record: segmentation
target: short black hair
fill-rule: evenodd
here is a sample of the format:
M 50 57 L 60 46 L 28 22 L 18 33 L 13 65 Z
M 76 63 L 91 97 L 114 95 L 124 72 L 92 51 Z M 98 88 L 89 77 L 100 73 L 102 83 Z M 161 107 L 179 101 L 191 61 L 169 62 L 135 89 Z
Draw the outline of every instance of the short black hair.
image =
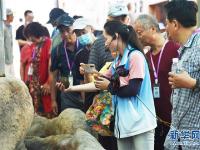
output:
M 121 16 L 117 16 L 113 17 L 112 15 L 113 20 L 119 21 L 123 21 L 123 23 L 128 15 L 119 15 Z
M 25 27 L 24 31 L 24 35 L 27 39 L 28 38 L 32 36 L 38 38 L 44 36 L 48 36 L 49 38 L 49 33 L 46 27 L 43 26 L 39 23 L 37 22 L 33 22 L 29 24 Z
M 165 5 L 165 7 L 167 14 L 167 18 L 169 21 L 173 21 L 171 20 L 176 19 L 182 26 L 188 28 L 186 27 L 191 27 L 196 26 L 197 22 L 197 16 L 198 8 L 197 4 L 193 1 L 183 0 L 173 0 L 169 2 Z
M 24 12 L 24 16 L 26 16 L 30 13 L 32 13 L 32 11 L 31 10 L 27 10 Z

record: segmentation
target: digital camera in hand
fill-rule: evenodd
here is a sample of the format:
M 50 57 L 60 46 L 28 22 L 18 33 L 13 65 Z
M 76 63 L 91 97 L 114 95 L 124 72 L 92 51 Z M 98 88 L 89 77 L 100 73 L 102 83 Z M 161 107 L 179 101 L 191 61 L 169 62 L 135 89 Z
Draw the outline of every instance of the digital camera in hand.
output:
M 69 86 L 69 82 L 68 77 L 62 77 L 61 76 L 60 81 L 65 87 L 66 88 L 70 87 Z

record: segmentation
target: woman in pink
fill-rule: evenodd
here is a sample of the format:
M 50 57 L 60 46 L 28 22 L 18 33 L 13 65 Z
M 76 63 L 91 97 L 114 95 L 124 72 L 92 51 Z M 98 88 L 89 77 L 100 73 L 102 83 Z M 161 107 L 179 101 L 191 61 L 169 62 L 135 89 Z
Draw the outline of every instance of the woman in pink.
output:
M 29 86 L 30 93 L 33 99 L 33 103 L 35 112 L 39 114 L 43 115 L 47 117 L 51 117 L 54 111 L 54 113 L 56 113 L 57 107 L 56 102 L 51 100 L 50 91 L 50 83 L 51 81 L 49 73 L 50 52 L 51 42 L 47 29 L 40 24 L 36 22 L 32 22 L 34 23 L 31 23 L 26 27 L 24 32 L 26 37 L 31 41 L 33 42 L 35 46 L 33 47 L 32 52 L 31 59 L 31 63 L 28 70 L 28 75 L 30 83 Z

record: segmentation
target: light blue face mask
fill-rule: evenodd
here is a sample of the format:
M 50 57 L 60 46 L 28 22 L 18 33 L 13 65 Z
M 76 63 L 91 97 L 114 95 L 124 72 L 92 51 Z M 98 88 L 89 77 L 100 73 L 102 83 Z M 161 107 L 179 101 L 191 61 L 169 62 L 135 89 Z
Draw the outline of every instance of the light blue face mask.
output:
M 93 38 L 91 33 L 87 33 L 87 34 L 82 35 L 78 37 L 78 41 L 79 41 L 81 45 L 85 46 L 93 43 Z

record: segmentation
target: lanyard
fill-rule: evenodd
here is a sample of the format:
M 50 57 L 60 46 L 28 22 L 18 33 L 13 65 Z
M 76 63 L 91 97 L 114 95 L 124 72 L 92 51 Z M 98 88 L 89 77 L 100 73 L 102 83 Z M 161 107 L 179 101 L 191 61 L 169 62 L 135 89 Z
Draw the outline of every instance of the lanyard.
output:
M 34 48 L 33 51 L 32 56 L 32 60 L 34 60 L 36 55 L 36 48 Z
M 65 57 L 66 55 L 67 64 L 70 72 L 70 76 L 71 74 L 73 64 L 73 61 L 70 66 L 69 58 L 66 47 L 66 40 L 64 43 Z M 78 46 L 78 43 L 76 43 L 76 46 Z
M 44 36 L 41 42 L 42 43 L 37 44 L 39 45 L 34 45 L 33 50 L 32 56 L 32 60 L 34 60 L 36 56 L 36 51 L 38 48 L 39 53 L 41 49 L 45 42 L 47 38 L 45 37 Z
M 168 41 L 166 41 L 163 46 L 159 55 L 159 58 L 157 66 L 157 70 L 156 70 L 153 60 L 151 51 L 150 54 L 151 62 L 153 69 L 155 80 L 155 84 L 159 83 L 158 82 L 158 75 L 160 64 L 161 59 L 165 46 Z

